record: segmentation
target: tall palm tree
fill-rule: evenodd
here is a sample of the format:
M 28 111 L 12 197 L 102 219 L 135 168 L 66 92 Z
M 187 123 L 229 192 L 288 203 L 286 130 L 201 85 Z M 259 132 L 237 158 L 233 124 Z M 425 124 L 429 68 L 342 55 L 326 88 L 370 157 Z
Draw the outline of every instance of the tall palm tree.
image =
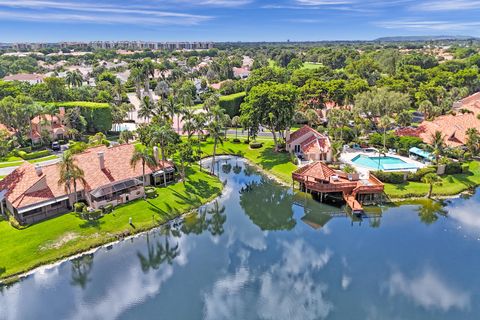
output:
M 156 145 L 158 144 L 160 148 L 162 161 L 166 161 L 165 150 L 167 145 L 175 140 L 176 134 L 169 123 L 165 123 L 162 125 L 154 127 L 151 133 L 151 137 L 150 144 L 152 145 Z
M 231 119 L 231 123 L 235 128 L 235 138 L 238 139 L 238 127 L 239 127 L 241 123 L 240 122 L 240 118 L 239 116 L 235 116 Z
M 69 195 L 71 193 L 72 186 L 73 188 L 75 199 L 75 203 L 78 202 L 77 189 L 77 182 L 79 182 L 83 185 L 85 185 L 84 172 L 76 163 L 76 161 L 72 153 L 67 151 L 68 152 L 63 153 L 61 159 L 59 167 L 60 175 L 58 182 L 59 185 L 64 185 L 65 189 Z
M 429 185 L 429 191 L 427 195 L 427 198 L 431 198 L 432 193 L 433 189 L 433 185 L 441 185 L 442 181 L 442 179 L 435 173 L 428 173 L 422 178 L 422 182 L 423 182 Z
M 216 153 L 217 147 L 219 143 L 223 145 L 223 139 L 224 135 L 223 128 L 223 110 L 216 106 L 212 111 L 213 115 L 213 120 L 209 123 L 208 128 L 210 135 L 214 140 L 214 145 L 212 157 L 211 173 L 214 174 L 214 169 Z
M 138 114 L 141 118 L 148 119 L 149 119 L 154 115 L 155 105 L 154 101 L 148 96 L 144 96 L 141 101 L 140 109 L 138 110 Z
M 430 137 L 430 146 L 434 154 L 436 163 L 438 164 L 440 158 L 443 154 L 445 147 L 445 137 L 441 132 L 437 130 Z
M 154 166 L 157 164 L 156 161 L 149 148 L 145 147 L 146 148 L 135 148 L 135 150 L 130 160 L 130 164 L 134 170 L 139 161 L 140 163 L 141 161 L 142 169 L 142 178 L 144 190 L 145 191 L 146 184 L 145 173 L 145 167 L 146 165 L 150 166 Z
M 143 98 L 141 96 L 141 86 L 144 80 L 144 74 L 142 70 L 138 67 L 133 67 L 131 70 L 131 74 L 130 76 L 134 83 L 135 83 L 136 93 L 136 94 L 139 99 Z
M 69 85 L 71 87 L 78 87 L 82 86 L 83 81 L 83 77 L 82 76 L 78 70 L 73 70 L 75 71 L 67 71 L 66 78 L 65 78 L 67 85 Z
M 391 123 L 391 119 L 387 116 L 383 116 L 380 120 L 379 123 L 379 127 L 383 129 L 383 149 L 386 150 L 386 132 L 388 128 L 389 128 Z

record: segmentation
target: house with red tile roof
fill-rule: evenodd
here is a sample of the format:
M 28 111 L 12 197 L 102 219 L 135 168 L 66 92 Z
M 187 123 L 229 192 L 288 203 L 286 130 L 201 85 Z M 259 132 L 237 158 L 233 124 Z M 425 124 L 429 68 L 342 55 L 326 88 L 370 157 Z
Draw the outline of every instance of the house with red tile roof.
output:
M 86 202 L 92 209 L 100 209 L 110 204 L 114 206 L 144 197 L 143 184 L 150 185 L 161 185 L 173 181 L 175 169 L 173 163 L 166 161 L 164 162 L 158 159 L 158 149 L 153 150 L 158 165 L 145 167 L 145 177 L 142 172 L 142 167 L 140 162 L 135 168 L 131 166 L 130 161 L 135 150 L 135 146 L 131 144 L 125 144 L 108 148 L 104 146 L 91 148 L 80 154 L 75 155 L 75 162 L 84 172 L 84 183 L 77 182 L 77 192 L 76 196 L 72 187 L 70 191 L 63 185 L 59 184 L 60 176 L 60 163 L 40 167 L 26 162 L 3 179 L 0 183 L 0 198 L 2 211 L 7 210 L 16 217 L 18 221 L 24 224 L 28 224 L 71 211 L 75 199 Z
M 322 203 L 328 195 L 333 196 L 337 196 L 344 199 L 347 205 L 351 208 L 354 213 L 358 213 L 363 211 L 362 203 L 374 201 L 380 195 L 384 193 L 384 184 L 370 173 L 368 179 L 360 179 L 359 174 L 348 174 L 342 171 L 333 169 L 321 161 L 316 161 L 300 168 L 292 173 L 292 179 L 299 184 L 300 190 L 311 194 Z
M 33 73 L 35 74 L 18 74 L 6 76 L 2 79 L 5 81 L 13 81 L 28 82 L 28 83 L 33 85 L 34 84 L 43 83 L 45 78 L 45 76 L 41 74 L 37 74 Z
M 480 92 L 479 92 L 455 103 L 451 114 L 440 116 L 431 121 L 423 121 L 414 134 L 418 136 L 426 143 L 431 143 L 431 138 L 435 131 L 440 131 L 445 137 L 445 142 L 447 146 L 454 147 L 465 145 L 467 141 L 466 131 L 470 128 L 475 128 L 480 129 L 480 121 L 478 117 L 480 114 Z
M 67 136 L 68 132 L 68 127 L 64 124 L 65 112 L 64 108 L 60 108 L 59 113 L 55 115 L 45 114 L 34 117 L 31 121 L 31 130 L 30 137 L 34 143 L 39 143 L 42 138 L 42 133 L 47 133 L 51 140 L 63 140 Z
M 332 159 L 332 155 L 331 144 L 328 136 L 324 135 L 307 125 L 290 134 L 287 130 L 286 137 L 286 147 L 287 151 L 300 155 L 307 160 L 318 161 L 320 160 L 330 162 Z

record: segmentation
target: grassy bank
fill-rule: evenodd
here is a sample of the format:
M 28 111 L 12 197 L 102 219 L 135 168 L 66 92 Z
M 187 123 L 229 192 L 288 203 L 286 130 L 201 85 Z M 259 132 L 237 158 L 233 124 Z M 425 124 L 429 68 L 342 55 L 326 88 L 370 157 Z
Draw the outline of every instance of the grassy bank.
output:
M 155 199 L 143 200 L 138 200 L 123 206 L 118 207 L 110 214 L 105 216 L 98 221 L 88 222 L 79 218 L 73 213 L 68 214 L 36 224 L 22 230 L 15 229 L 6 221 L 0 221 L 0 233 L 2 237 L 0 244 L 0 278 L 5 278 L 34 268 L 115 240 L 122 235 L 136 233 L 153 228 L 197 207 L 215 198 L 221 192 L 222 184 L 218 179 L 201 172 L 197 169 L 190 169 L 188 179 L 185 184 L 179 183 L 163 188 L 158 189 L 159 196 Z M 129 216 L 133 219 L 134 228 L 129 225 Z
M 249 160 L 275 176 L 286 183 L 292 183 L 291 174 L 297 167 L 290 160 L 290 155 L 287 153 L 278 153 L 274 151 L 274 147 L 273 140 L 258 140 L 263 142 L 263 147 L 259 149 L 250 149 L 248 144 L 243 143 L 243 138 L 241 143 L 233 143 L 229 141 L 225 141 L 223 145 L 217 145 L 217 154 L 227 154 L 241 156 Z M 210 156 L 213 152 L 213 141 L 208 141 L 203 143 L 202 144 L 202 150 L 204 154 Z
M 442 176 L 442 184 L 433 187 L 433 196 L 454 196 L 471 189 L 480 185 L 480 162 L 474 161 L 469 164 L 469 172 L 462 174 L 458 174 Z M 420 182 L 408 182 L 401 184 L 385 184 L 385 193 L 392 199 L 402 199 L 414 197 L 423 197 L 427 195 L 429 187 L 427 184 Z

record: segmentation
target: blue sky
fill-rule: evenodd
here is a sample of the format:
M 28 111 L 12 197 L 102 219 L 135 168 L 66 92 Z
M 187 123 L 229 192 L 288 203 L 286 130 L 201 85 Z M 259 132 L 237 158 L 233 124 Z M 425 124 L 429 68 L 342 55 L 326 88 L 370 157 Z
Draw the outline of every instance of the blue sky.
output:
M 480 36 L 480 1 L 471 0 L 256 0 L 52 0 L 0 0 L 0 42 L 31 41 L 46 41 L 133 40 L 171 41 L 266 41 L 345 40 L 372 39 L 383 36 L 404 35 L 463 35 Z

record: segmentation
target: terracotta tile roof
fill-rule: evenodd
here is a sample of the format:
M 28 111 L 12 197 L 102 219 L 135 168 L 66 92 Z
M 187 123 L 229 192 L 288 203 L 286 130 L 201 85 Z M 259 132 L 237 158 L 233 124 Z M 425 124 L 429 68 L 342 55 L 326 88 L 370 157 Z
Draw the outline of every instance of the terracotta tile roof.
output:
M 125 144 L 109 148 L 102 146 L 88 149 L 84 152 L 75 156 L 76 163 L 84 172 L 84 177 L 86 181 L 85 190 L 90 191 L 113 182 L 139 177 L 142 175 L 142 166 L 140 162 L 135 168 L 131 168 L 130 161 L 135 149 L 134 145 L 130 144 Z M 42 174 L 39 176 L 36 171 L 35 166 L 26 162 L 3 179 L 0 183 L 0 190 L 7 190 L 6 199 L 16 207 L 20 208 L 63 196 L 67 194 L 64 187 L 58 185 L 59 177 L 59 164 L 54 164 L 42 167 Z M 164 168 L 173 167 L 173 163 L 160 161 L 157 167 L 145 167 L 145 173 L 150 174 Z M 105 169 L 101 170 L 98 155 L 99 152 L 104 152 L 104 157 Z M 83 186 L 79 183 L 77 191 L 84 190 Z
M 316 179 L 319 180 L 329 181 L 330 177 L 336 175 L 335 171 L 322 162 L 315 162 L 310 164 L 300 169 L 302 169 L 299 173 L 302 175 L 311 177 Z
M 38 74 L 14 74 L 16 75 L 12 75 L 4 77 L 3 80 L 8 81 L 43 81 L 44 77 L 45 79 L 44 75 Z
M 330 147 L 330 142 L 327 136 L 324 135 L 307 125 L 306 125 L 291 134 L 289 139 L 286 143 L 291 143 L 305 135 L 310 134 L 311 136 L 301 143 L 301 147 L 304 152 L 312 152 L 316 149 L 311 148 L 318 148 L 319 151 L 323 152 L 327 152 Z M 315 141 L 318 143 L 314 146 Z M 307 148 L 310 151 L 306 151 Z
M 474 102 L 469 105 L 464 105 L 460 108 L 466 109 L 472 112 L 463 114 L 457 111 L 457 115 L 446 115 L 438 117 L 432 121 L 423 121 L 419 127 L 422 132 L 420 132 L 419 136 L 425 143 L 430 143 L 431 137 L 435 131 L 439 131 L 446 136 L 445 143 L 449 146 L 455 147 L 456 146 L 464 145 L 467 140 L 466 131 L 470 128 L 480 128 L 480 121 L 477 117 L 480 113 L 479 103 Z
M 31 122 L 33 124 L 39 124 L 43 121 L 46 121 L 50 123 L 53 121 L 54 122 L 58 122 L 59 124 L 60 120 L 59 117 L 55 115 L 52 118 L 52 115 L 46 114 L 38 116 L 37 116 L 32 119 Z

